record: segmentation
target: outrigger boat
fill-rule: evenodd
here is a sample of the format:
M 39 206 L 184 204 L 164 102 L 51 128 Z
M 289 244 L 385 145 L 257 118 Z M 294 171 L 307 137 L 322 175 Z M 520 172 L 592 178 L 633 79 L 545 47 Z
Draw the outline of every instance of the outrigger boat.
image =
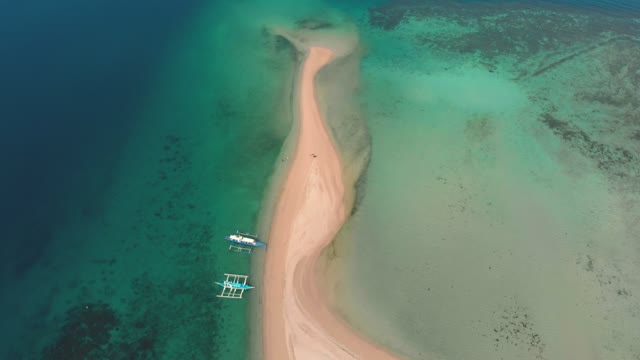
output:
M 242 233 L 237 230 L 236 234 L 230 235 L 225 237 L 225 239 L 240 246 L 230 245 L 229 249 L 237 252 L 246 253 L 251 253 L 251 247 L 263 247 L 267 248 L 267 245 L 259 240 L 256 234 Z
M 233 298 L 238 299 L 242 298 L 244 291 L 255 288 L 254 287 L 246 284 L 249 276 L 245 275 L 229 274 L 225 273 L 226 279 L 222 282 L 215 282 L 215 284 L 223 287 L 221 292 L 217 297 L 229 298 Z

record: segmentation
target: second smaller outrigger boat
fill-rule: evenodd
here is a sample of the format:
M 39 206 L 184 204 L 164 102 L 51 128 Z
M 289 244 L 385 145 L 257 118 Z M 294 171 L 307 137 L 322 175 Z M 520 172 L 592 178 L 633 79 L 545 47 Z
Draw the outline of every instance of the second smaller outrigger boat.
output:
M 268 248 L 266 244 L 258 239 L 257 235 L 254 234 L 244 233 L 237 231 L 236 234 L 230 235 L 225 237 L 225 239 L 231 242 L 238 244 L 242 246 L 262 247 Z
M 217 297 L 227 298 L 242 299 L 244 291 L 249 290 L 255 288 L 247 284 L 248 275 L 229 274 L 225 273 L 226 279 L 222 282 L 214 282 L 223 288 L 221 292 Z

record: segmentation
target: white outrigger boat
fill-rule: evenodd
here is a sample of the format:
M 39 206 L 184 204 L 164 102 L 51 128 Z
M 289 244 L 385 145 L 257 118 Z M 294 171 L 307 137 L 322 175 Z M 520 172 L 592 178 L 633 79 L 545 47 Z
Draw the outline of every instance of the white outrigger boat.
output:
M 243 295 L 244 291 L 255 288 L 254 287 L 246 284 L 249 276 L 245 275 L 229 274 L 225 273 L 226 279 L 222 282 L 215 282 L 215 284 L 223 287 L 222 292 L 216 297 L 228 298 L 241 299 Z
M 237 231 L 236 233 L 225 237 L 225 239 L 233 243 L 239 245 L 230 245 L 229 249 L 237 252 L 246 253 L 251 253 L 251 247 L 263 247 L 267 248 L 267 246 L 264 242 L 260 241 L 256 234 L 242 233 Z

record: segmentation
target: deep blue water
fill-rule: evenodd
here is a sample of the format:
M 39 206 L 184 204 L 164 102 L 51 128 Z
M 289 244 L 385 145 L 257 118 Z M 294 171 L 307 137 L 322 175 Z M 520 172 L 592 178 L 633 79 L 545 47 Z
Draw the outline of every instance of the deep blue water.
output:
M 172 37 L 202 4 L 202 0 L 164 0 L 151 3 L 122 0 L 84 1 L 80 0 L 0 1 L 0 163 L 2 167 L 0 179 L 0 227 L 3 249 L 0 256 L 4 281 L 19 278 L 44 255 L 55 228 L 66 221 L 65 208 L 70 198 L 81 199 L 83 212 L 88 215 L 100 208 L 100 194 L 109 185 L 111 171 L 130 125 L 137 120 L 131 115 L 147 86 L 147 80 L 171 42 Z M 100 171 L 101 176 L 87 176 L 89 168 Z

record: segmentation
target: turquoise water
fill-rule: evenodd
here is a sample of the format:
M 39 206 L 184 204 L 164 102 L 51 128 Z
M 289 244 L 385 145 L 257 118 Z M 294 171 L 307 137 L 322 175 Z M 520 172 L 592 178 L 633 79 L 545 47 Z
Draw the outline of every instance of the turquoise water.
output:
M 38 89 L 16 94 L 15 106 L 8 107 L 17 124 L 4 123 L 7 149 L 3 191 L 18 194 L 9 198 L 6 249 L 3 256 L 2 307 L 2 358 L 13 359 L 104 359 L 241 359 L 247 357 L 248 302 L 218 300 L 214 283 L 226 273 L 249 273 L 250 257 L 228 252 L 223 236 L 238 229 L 253 232 L 267 181 L 291 119 L 279 116 L 293 69 L 289 48 L 273 37 L 263 35 L 255 24 L 228 15 L 234 9 L 222 4 L 180 3 L 156 4 L 152 15 L 144 7 L 102 4 L 67 4 L 53 8 L 34 3 L 32 8 L 15 5 L 15 26 L 11 27 L 16 52 L 4 68 L 15 73 L 20 62 L 26 63 L 12 79 L 12 84 L 19 90 L 37 60 L 19 48 L 29 42 L 33 52 L 58 51 L 44 62 Z M 35 36 L 53 32 L 58 30 L 59 48 L 34 40 Z M 79 44 L 65 55 L 67 43 Z M 39 21 L 42 29 L 28 21 Z
M 640 120 L 638 107 L 640 36 L 637 13 L 623 12 L 613 4 L 605 10 L 573 3 L 557 7 L 540 4 L 472 2 L 463 6 L 452 2 L 409 3 L 391 2 L 365 13 L 354 13 L 369 51 L 362 62 L 361 100 L 371 135 L 371 162 L 360 190 L 363 194 L 356 213 L 340 235 L 337 245 L 338 268 L 346 275 L 335 283 L 342 293 L 340 310 L 356 328 L 408 358 L 461 359 L 633 359 L 640 356 L 640 310 L 638 272 L 640 189 L 638 161 Z
M 250 268 L 250 257 L 228 253 L 223 236 L 238 229 L 254 231 L 268 181 L 291 123 L 291 91 L 297 56 L 287 42 L 268 33 L 269 26 L 301 26 L 300 19 L 348 22 L 336 25 L 360 31 L 361 49 L 319 75 L 324 110 L 346 161 L 345 169 L 350 181 L 358 181 L 357 210 L 332 249 L 337 258 L 339 309 L 354 326 L 377 341 L 410 358 L 483 359 L 525 359 L 610 358 L 631 359 L 640 356 L 639 284 L 632 275 L 638 271 L 638 171 L 640 22 L 633 3 L 562 2 L 562 6 L 516 2 L 393 2 L 377 1 L 161 2 L 149 7 L 121 2 L 83 2 L 67 0 L 54 6 L 41 1 L 0 6 L 2 100 L 0 128 L 3 196 L 2 315 L 0 355 L 12 359 L 144 358 L 149 359 L 240 359 L 248 357 L 249 303 L 217 300 L 213 283 L 225 272 L 246 273 Z

